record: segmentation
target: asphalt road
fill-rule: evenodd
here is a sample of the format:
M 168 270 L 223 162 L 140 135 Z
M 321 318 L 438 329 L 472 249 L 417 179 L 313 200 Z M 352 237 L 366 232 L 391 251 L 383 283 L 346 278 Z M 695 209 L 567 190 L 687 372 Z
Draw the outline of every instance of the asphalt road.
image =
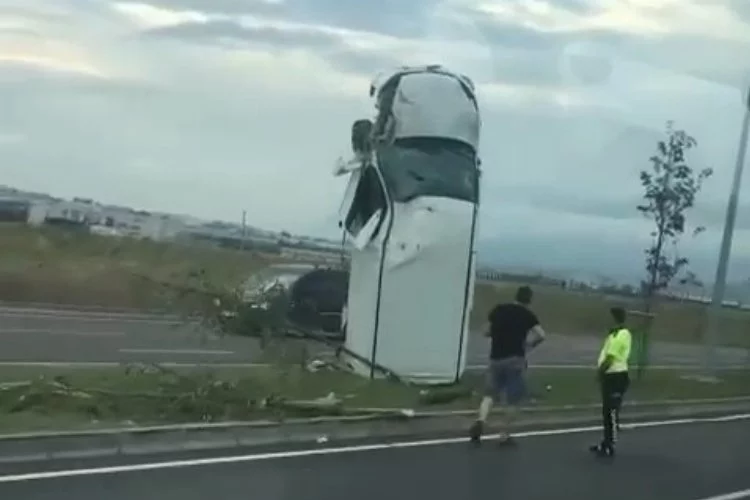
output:
M 281 449 L 271 453 L 255 451 L 218 456 L 216 451 L 195 453 L 189 459 L 179 455 L 132 459 L 125 458 L 81 461 L 60 461 L 34 466 L 0 465 L 0 497 L 30 500 L 133 500 L 203 500 L 210 498 L 233 500 L 252 498 L 275 500 L 363 500 L 402 499 L 461 500 L 497 498 L 532 500 L 737 500 L 750 497 L 750 477 L 747 473 L 750 460 L 750 425 L 745 421 L 647 427 L 623 432 L 617 459 L 607 463 L 588 455 L 587 445 L 598 438 L 598 432 L 563 432 L 521 437 L 517 448 L 499 449 L 488 442 L 481 448 L 471 448 L 466 441 L 433 443 L 414 442 L 399 446 L 385 443 L 334 448 Z
M 61 362 L 78 363 L 165 362 L 193 364 L 238 364 L 260 362 L 257 342 L 252 339 L 216 335 L 189 324 L 183 320 L 158 316 L 49 310 L 25 310 L 0 307 L 0 363 Z M 571 337 L 551 335 L 549 340 L 531 355 L 531 363 L 538 365 L 590 365 L 596 358 L 600 344 L 600 339 L 585 337 Z M 656 342 L 652 346 L 652 364 L 686 366 L 697 364 L 700 359 L 700 349 L 696 346 Z M 469 366 L 484 366 L 487 353 L 487 340 L 480 335 L 472 335 L 468 351 Z M 746 349 L 721 348 L 717 356 L 723 365 L 750 365 L 750 355 Z

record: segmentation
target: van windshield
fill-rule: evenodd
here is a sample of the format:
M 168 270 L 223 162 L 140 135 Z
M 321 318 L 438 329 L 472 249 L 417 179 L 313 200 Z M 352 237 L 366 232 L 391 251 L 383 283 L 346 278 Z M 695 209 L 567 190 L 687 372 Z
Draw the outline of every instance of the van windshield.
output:
M 419 196 L 449 197 L 474 203 L 478 201 L 478 174 L 476 154 L 471 146 L 458 141 L 432 138 L 411 138 L 398 140 L 393 143 L 380 146 L 377 151 L 377 162 L 393 201 L 407 202 Z

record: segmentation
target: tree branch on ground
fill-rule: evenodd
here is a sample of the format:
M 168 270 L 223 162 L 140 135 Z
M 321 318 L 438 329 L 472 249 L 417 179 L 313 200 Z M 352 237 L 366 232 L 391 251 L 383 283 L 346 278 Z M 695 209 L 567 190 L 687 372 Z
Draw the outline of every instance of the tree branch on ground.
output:
M 191 272 L 192 282 L 180 284 L 158 282 L 147 276 L 139 277 L 160 287 L 185 318 L 198 321 L 203 329 L 223 335 L 232 335 L 257 338 L 264 358 L 272 363 L 311 367 L 310 344 L 315 343 L 324 345 L 332 354 L 325 365 L 330 369 L 350 371 L 352 366 L 343 361 L 344 356 L 364 364 L 393 382 L 404 383 L 401 377 L 391 369 L 348 350 L 342 343 L 332 341 L 324 333 L 301 327 L 288 320 L 291 301 L 289 291 L 282 286 L 272 287 L 248 300 L 242 289 L 227 289 L 215 285 L 204 271 Z

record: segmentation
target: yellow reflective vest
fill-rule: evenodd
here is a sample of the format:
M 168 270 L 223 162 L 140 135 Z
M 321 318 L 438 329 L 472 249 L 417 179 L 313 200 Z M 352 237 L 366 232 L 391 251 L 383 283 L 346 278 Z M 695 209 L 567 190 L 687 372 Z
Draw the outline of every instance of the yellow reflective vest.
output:
M 601 366 L 607 356 L 612 356 L 613 361 L 606 373 L 628 372 L 628 362 L 631 350 L 632 340 L 631 332 L 626 328 L 622 328 L 617 330 L 612 331 L 607 337 L 600 352 L 598 360 L 598 366 Z

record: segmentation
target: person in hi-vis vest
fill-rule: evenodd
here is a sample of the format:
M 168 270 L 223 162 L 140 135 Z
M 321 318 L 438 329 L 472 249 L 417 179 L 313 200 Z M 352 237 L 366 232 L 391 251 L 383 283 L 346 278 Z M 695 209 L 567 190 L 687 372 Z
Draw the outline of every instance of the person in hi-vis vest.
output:
M 615 453 L 620 414 L 623 398 L 628 389 L 630 382 L 628 361 L 630 356 L 632 341 L 631 331 L 625 326 L 626 318 L 626 311 L 620 307 L 615 307 L 610 310 L 614 325 L 607 334 L 598 359 L 597 372 L 601 391 L 602 403 L 603 437 L 602 442 L 589 449 L 598 456 L 605 457 L 612 457 Z

